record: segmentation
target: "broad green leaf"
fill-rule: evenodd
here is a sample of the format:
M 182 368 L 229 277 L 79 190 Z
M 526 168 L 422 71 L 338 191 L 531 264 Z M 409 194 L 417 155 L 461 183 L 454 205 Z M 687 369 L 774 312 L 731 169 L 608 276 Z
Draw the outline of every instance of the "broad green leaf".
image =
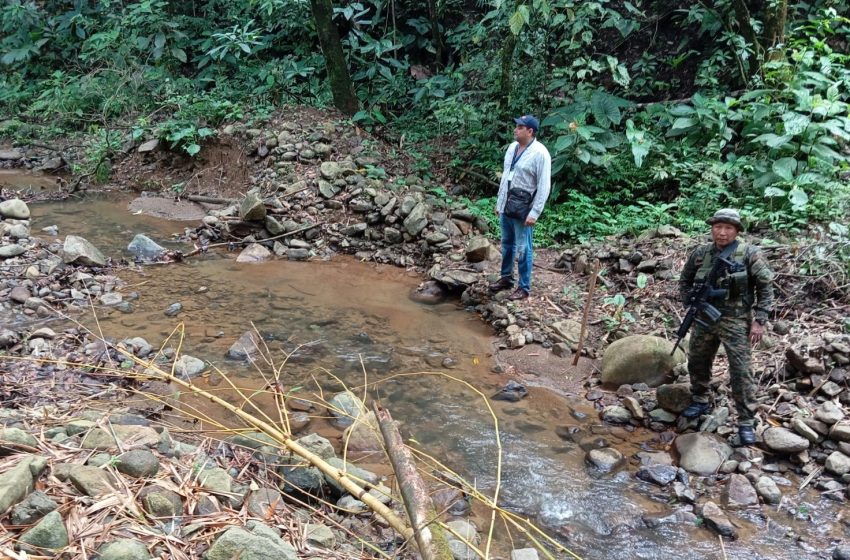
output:
M 162 49 L 165 44 L 166 40 L 166 36 L 162 33 L 158 33 L 155 37 L 154 42 L 156 48 L 158 49 Z
M 841 238 L 846 238 L 848 235 L 848 226 L 835 222 L 831 222 L 829 225 L 830 232 L 837 236 Z
M 679 117 L 684 116 L 692 115 L 695 111 L 692 106 L 681 104 L 670 108 L 668 112 L 673 116 Z
M 520 5 L 512 16 L 509 21 L 509 26 L 513 35 L 518 35 L 526 23 L 528 23 L 529 15 L 528 7 L 524 5 Z
M 590 161 L 591 155 L 588 151 L 582 148 L 576 148 L 576 157 L 584 163 L 588 163 Z
M 637 277 L 636 284 L 639 289 L 642 289 L 646 287 L 648 282 L 646 274 L 642 273 L 640 273 Z
M 801 207 L 805 206 L 808 202 L 809 198 L 805 191 L 795 186 L 788 194 L 789 199 L 793 206 L 797 207 Z
M 187 56 L 184 50 L 176 47 L 171 49 L 172 56 L 173 56 L 178 60 L 183 63 L 187 63 Z
M 670 130 L 686 129 L 694 126 L 698 124 L 698 120 L 694 118 L 684 117 L 678 117 L 674 122 Z
M 770 186 L 770 187 L 765 188 L 764 193 L 764 197 L 769 198 L 777 198 L 784 197 L 788 194 L 786 191 L 777 187 Z
M 773 172 L 784 180 L 790 182 L 793 178 L 797 165 L 796 158 L 786 157 L 778 160 L 773 163 L 772 168 Z
M 784 113 L 782 117 L 786 134 L 793 135 L 802 134 L 810 124 L 811 120 L 807 115 L 794 112 Z
M 769 186 L 776 182 L 780 179 L 777 175 L 771 172 L 763 172 L 753 180 L 753 187 L 757 189 L 761 189 Z
M 591 110 L 598 125 L 606 128 L 612 124 L 616 125 L 620 123 L 622 118 L 622 114 L 618 105 L 615 97 L 598 90 L 593 92 L 591 99 Z
M 201 146 L 195 143 L 194 143 L 187 145 L 185 149 L 187 153 L 191 156 L 195 155 L 201 150 Z

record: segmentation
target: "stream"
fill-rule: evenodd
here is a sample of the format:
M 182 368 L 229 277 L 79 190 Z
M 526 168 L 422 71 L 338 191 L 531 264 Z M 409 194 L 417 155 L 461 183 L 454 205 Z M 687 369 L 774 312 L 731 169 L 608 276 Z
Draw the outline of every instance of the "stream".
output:
M 97 308 L 97 323 L 89 311 L 78 319 L 89 328 L 118 339 L 139 335 L 158 347 L 181 322 L 184 327 L 181 351 L 212 363 L 245 386 L 258 387 L 264 383 L 257 368 L 224 360 L 225 351 L 243 333 L 256 327 L 275 357 L 274 367 L 281 367 L 283 354 L 303 345 L 285 365 L 283 379 L 291 386 L 317 383 L 330 393 L 345 385 L 361 392 L 364 380 L 370 384 L 370 395 L 379 398 L 401 424 L 401 432 L 491 495 L 496 485 L 497 458 L 496 431 L 484 400 L 461 379 L 488 397 L 508 381 L 506 376 L 493 373 L 491 330 L 473 313 L 466 312 L 453 303 L 425 306 L 412 302 L 407 295 L 422 280 L 418 275 L 396 268 L 365 263 L 341 256 L 330 262 L 295 262 L 276 260 L 260 264 L 236 264 L 234 252 L 199 255 L 184 263 L 120 271 L 125 293 L 138 292 L 131 314 L 105 307 Z M 740 539 L 721 545 L 716 535 L 692 522 L 662 524 L 650 529 L 640 517 L 673 513 L 669 491 L 634 478 L 635 463 L 612 475 L 595 475 L 586 467 L 582 446 L 556 436 L 555 427 L 570 426 L 588 439 L 604 437 L 628 458 L 640 450 L 663 451 L 655 433 L 640 429 L 631 432 L 602 424 L 590 403 L 532 387 L 527 398 L 517 403 L 490 401 L 497 417 L 503 455 L 499 503 L 504 507 L 531 518 L 583 558 L 698 559 L 793 559 L 826 557 L 831 539 L 847 533 L 840 521 L 841 506 L 808 489 L 798 494 L 799 478 L 790 474 L 781 506 L 764 506 L 759 510 L 729 514 L 740 530 Z M 124 195 L 90 195 L 84 199 L 32 204 L 32 234 L 47 238 L 41 228 L 58 225 L 59 240 L 70 234 L 83 236 L 111 258 L 130 257 L 126 247 L 135 234 L 144 233 L 167 248 L 192 249 L 171 238 L 197 222 L 176 222 L 128 212 Z M 496 527 L 501 553 L 510 549 L 503 524 Z M 165 308 L 178 301 L 184 308 L 175 318 L 164 315 Z M 476 524 L 485 532 L 489 519 L 476 510 Z M 198 382 L 222 389 L 214 374 Z M 805 550 L 785 534 L 791 531 L 808 544 Z M 521 535 L 513 534 L 514 548 L 527 543 Z M 175 337 L 165 344 L 178 347 Z

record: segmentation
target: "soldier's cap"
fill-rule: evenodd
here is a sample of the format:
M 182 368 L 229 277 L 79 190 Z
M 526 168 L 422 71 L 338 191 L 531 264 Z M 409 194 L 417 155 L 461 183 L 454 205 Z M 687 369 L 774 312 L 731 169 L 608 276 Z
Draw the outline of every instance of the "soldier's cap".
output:
M 712 217 L 706 220 L 707 224 L 712 225 L 719 223 L 727 223 L 736 227 L 739 232 L 744 230 L 744 226 L 738 211 L 734 209 L 726 208 L 717 211 Z
M 514 121 L 516 124 L 524 126 L 531 129 L 532 129 L 536 134 L 540 127 L 539 120 L 535 116 L 531 115 L 523 115 L 523 116 L 515 118 Z

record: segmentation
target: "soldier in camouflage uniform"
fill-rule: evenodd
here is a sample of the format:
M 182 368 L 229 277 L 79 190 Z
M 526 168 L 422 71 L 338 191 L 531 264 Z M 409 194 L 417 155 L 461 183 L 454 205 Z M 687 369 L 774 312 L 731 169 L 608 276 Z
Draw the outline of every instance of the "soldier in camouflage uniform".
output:
M 726 296 L 707 301 L 722 313 L 720 317 L 713 325 L 703 314 L 698 315 L 708 326 L 696 323 L 690 339 L 688 368 L 691 382 L 692 402 L 682 413 L 686 418 L 695 418 L 710 411 L 709 387 L 712 363 L 721 343 L 724 347 L 729 363 L 730 382 L 739 418 L 739 436 L 742 446 L 755 443 L 754 425 L 756 404 L 754 396 L 755 384 L 751 366 L 751 344 L 757 344 L 762 338 L 765 324 L 773 305 L 772 272 L 764 255 L 755 247 L 735 238 L 744 229 L 739 213 L 732 209 L 722 209 L 706 222 L 711 225 L 712 243 L 699 246 L 689 257 L 680 277 L 680 298 L 686 305 L 691 290 L 707 277 L 716 259 L 724 249 L 734 243 L 729 260 L 737 264 L 732 267 L 725 267 L 717 279 L 715 288 L 726 290 Z

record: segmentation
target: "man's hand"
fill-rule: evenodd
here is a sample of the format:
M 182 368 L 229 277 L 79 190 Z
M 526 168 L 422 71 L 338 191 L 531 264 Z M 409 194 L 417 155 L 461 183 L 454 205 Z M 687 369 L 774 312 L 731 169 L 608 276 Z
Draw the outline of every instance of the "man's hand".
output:
M 751 326 L 750 337 L 750 343 L 754 345 L 758 343 L 762 340 L 764 332 L 764 326 L 753 319 Z
M 529 216 L 529 217 L 526 218 L 525 223 L 526 226 L 533 226 L 536 222 L 536 218 L 533 218 Z

